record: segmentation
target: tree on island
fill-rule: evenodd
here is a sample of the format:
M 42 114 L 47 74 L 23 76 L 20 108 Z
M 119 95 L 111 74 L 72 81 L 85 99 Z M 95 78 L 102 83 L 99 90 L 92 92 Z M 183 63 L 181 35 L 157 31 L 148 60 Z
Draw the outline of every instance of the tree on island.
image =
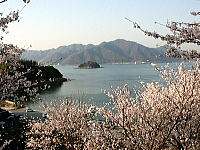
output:
M 87 62 L 86 62 L 82 64 L 81 64 L 77 67 L 82 68 L 88 69 L 95 68 L 100 68 L 100 65 L 96 62 L 89 61 Z

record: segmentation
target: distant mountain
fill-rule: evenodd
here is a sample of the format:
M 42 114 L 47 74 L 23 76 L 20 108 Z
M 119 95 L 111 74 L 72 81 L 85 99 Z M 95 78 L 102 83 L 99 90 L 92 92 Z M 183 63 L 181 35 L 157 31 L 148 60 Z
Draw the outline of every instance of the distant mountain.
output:
M 40 51 L 27 51 L 22 54 L 22 58 L 24 59 L 33 60 L 39 61 L 40 63 L 47 64 L 58 64 L 62 65 L 73 64 L 80 64 L 84 62 L 90 61 L 94 61 L 100 64 L 107 63 L 130 63 L 139 62 L 137 63 L 144 62 L 168 62 L 175 61 L 175 59 L 162 57 L 166 50 L 162 47 L 156 48 L 149 48 L 135 42 L 123 40 L 124 39 L 118 39 L 113 41 L 107 42 L 102 42 L 101 44 L 97 45 L 91 45 L 93 44 L 86 45 L 78 44 L 74 44 L 67 46 L 61 46 L 55 49 L 52 49 Z M 160 57 L 157 56 L 162 56 Z

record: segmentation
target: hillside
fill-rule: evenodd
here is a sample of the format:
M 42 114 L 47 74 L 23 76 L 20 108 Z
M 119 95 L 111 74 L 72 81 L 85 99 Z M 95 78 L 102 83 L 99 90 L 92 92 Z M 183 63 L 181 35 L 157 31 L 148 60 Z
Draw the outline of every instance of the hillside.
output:
M 19 65 L 13 66 L 13 64 L 0 64 L 0 70 L 2 81 L 0 85 L 1 86 L 0 91 L 1 95 L 0 96 L 0 105 L 3 100 L 8 100 L 16 102 L 19 104 L 23 104 L 28 101 L 34 99 L 37 94 L 38 93 L 51 87 L 52 86 L 59 85 L 63 83 L 64 81 L 68 81 L 69 80 L 65 78 L 64 79 L 62 74 L 57 69 L 52 66 L 46 66 L 38 65 L 38 63 L 34 61 L 22 60 L 18 60 Z M 11 67 L 15 68 L 14 70 L 9 68 L 13 68 Z M 6 93 L 5 91 L 6 88 Z
M 74 44 L 67 46 L 62 46 L 55 49 L 51 49 L 42 51 L 27 51 L 22 54 L 22 58 L 24 59 L 35 60 L 41 62 L 39 63 L 48 64 L 58 64 L 62 65 L 71 64 L 80 64 L 84 62 L 90 61 L 94 61 L 100 64 L 107 63 L 120 63 L 133 62 L 131 63 L 138 62 L 148 62 L 146 61 L 155 62 L 169 62 L 174 61 L 174 59 L 162 57 L 158 57 L 156 56 L 161 56 L 163 55 L 165 51 L 162 47 L 160 48 L 149 48 L 135 42 L 123 40 L 124 39 L 116 39 L 118 40 L 107 42 L 102 42 L 101 44 L 97 45 L 91 45 L 93 44 L 86 45 L 78 44 Z

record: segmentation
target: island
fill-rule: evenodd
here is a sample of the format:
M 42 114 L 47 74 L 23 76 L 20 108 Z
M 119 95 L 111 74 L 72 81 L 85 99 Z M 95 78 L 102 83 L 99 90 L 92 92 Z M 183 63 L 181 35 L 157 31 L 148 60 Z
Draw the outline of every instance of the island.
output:
M 89 69 L 100 68 L 100 65 L 96 62 L 95 62 L 90 61 L 86 62 L 82 64 L 79 65 L 78 68 L 83 69 Z

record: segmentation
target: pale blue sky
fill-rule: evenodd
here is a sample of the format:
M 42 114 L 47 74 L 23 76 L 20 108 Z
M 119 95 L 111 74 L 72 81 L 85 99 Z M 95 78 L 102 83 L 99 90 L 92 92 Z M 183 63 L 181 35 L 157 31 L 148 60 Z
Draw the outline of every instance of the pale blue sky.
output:
M 32 0 L 21 13 L 21 21 L 18 23 L 13 23 L 8 27 L 9 34 L 5 36 L 5 42 L 16 44 L 21 47 L 28 47 L 28 45 L 32 45 L 32 49 L 42 49 L 55 48 L 62 45 L 67 45 L 75 43 L 90 44 L 98 44 L 104 41 L 109 41 L 121 38 L 137 42 L 154 48 L 158 44 L 163 44 L 159 41 L 145 36 L 142 33 L 132 28 L 132 24 L 125 20 L 124 17 L 127 17 L 134 21 L 136 21 L 143 27 L 152 31 L 158 31 L 164 33 L 168 32 L 162 27 L 153 23 L 156 21 L 165 24 L 167 20 L 171 21 L 190 22 L 197 21 L 200 19 L 190 15 L 191 11 L 200 11 L 200 0 Z M 22 0 L 8 0 L 8 2 L 0 5 L 0 12 L 8 12 L 14 9 L 20 9 L 24 6 Z

